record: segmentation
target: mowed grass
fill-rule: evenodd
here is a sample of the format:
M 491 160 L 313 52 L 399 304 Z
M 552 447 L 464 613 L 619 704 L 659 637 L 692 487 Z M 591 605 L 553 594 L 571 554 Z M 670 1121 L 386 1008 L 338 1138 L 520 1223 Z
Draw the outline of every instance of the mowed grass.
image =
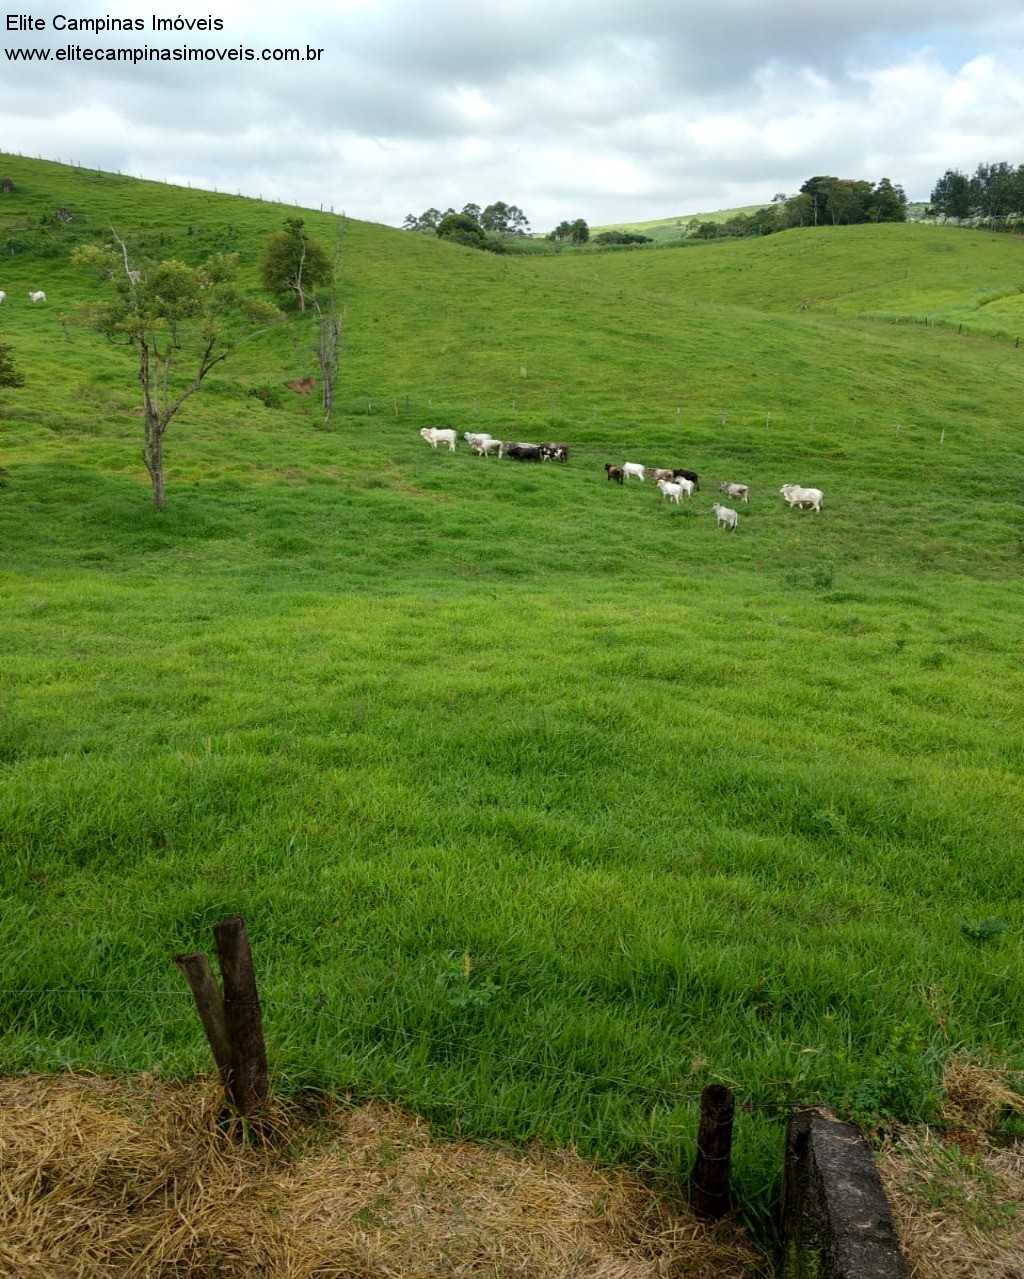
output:
M 240 350 L 169 428 L 167 510 L 154 512 L 143 472 L 131 361 L 56 316 L 99 288 L 61 256 L 13 255 L 0 282 L 11 297 L 0 321 L 30 384 L 0 394 L 0 686 L 3 1069 L 207 1070 L 208 1053 L 170 955 L 210 945 L 210 924 L 235 911 L 249 920 L 277 1087 L 311 1085 L 395 1098 L 464 1134 L 573 1143 L 586 1153 L 679 1175 L 693 1155 L 695 1096 L 717 1079 L 739 1092 L 737 1181 L 747 1212 L 767 1219 L 778 1184 L 781 1118 L 789 1101 L 823 1101 L 858 1119 L 927 1117 L 950 1052 L 1022 1066 L 1022 721 L 1019 352 L 1005 339 L 788 308 L 773 244 L 811 253 L 798 236 L 588 260 L 496 259 L 349 220 L 342 229 L 347 315 L 339 413 L 325 425 L 315 403 L 285 393 L 275 409 L 248 394 L 315 371 L 310 320 L 298 318 Z M 79 172 L 14 160 L 45 203 L 81 205 L 90 220 L 166 218 L 167 253 L 190 252 L 189 225 L 230 226 L 246 269 L 281 208 L 128 182 L 78 188 Z M 512 438 L 567 440 L 571 463 L 536 467 L 429 450 L 417 430 L 447 422 Z M 602 464 L 628 459 L 699 469 L 704 487 L 683 509 L 670 508 L 650 486 L 608 484 Z M 957 288 L 974 232 L 872 227 L 878 260 L 901 231 L 908 263 L 931 236 L 948 237 Z M 735 536 L 717 528 L 710 509 L 719 477 L 752 485 Z M 786 511 L 776 490 L 791 479 L 825 489 L 822 515 Z M 827 248 L 835 275 L 869 240 L 841 231 Z M 985 235 L 978 241 L 1010 278 L 1017 244 Z M 14 304 L 22 286 L 47 288 L 51 309 Z M 723 297 L 706 296 L 718 261 Z

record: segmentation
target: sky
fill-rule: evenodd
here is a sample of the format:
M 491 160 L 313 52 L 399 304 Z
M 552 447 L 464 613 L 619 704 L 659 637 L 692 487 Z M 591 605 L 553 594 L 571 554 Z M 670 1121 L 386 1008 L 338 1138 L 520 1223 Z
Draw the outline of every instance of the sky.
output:
M 522 209 L 535 232 L 578 217 L 598 226 L 767 203 L 818 174 L 898 183 L 911 200 L 926 200 L 943 172 L 999 161 L 1024 164 L 1024 4 L 1013 0 L 628 0 L 489 0 L 298 0 L 275 4 L 221 0 L 175 6 L 74 3 L 0 10 L 0 150 L 175 183 L 286 201 L 400 227 L 407 214 L 503 200 Z M 92 30 L 90 20 L 142 18 L 145 30 Z M 159 61 L 144 54 L 153 50 L 202 50 L 202 60 Z M 109 50 L 124 50 L 134 62 L 87 56 Z M 153 18 L 177 22 L 178 30 L 153 31 Z

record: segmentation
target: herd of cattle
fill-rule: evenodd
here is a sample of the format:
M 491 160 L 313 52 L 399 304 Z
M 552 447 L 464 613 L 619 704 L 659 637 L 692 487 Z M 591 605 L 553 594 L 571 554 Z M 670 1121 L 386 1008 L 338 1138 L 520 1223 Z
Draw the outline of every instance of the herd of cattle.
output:
M 604 469 L 608 480 L 621 484 L 633 477 L 643 484 L 649 476 L 667 501 L 680 505 L 683 496 L 690 498 L 700 487 L 698 474 L 694 470 L 645 467 L 642 463 L 626 462 L 620 465 L 606 463 Z M 569 448 L 568 444 L 551 442 L 538 444 L 524 442 L 506 443 L 486 433 L 463 432 L 463 437 L 474 453 L 481 457 L 494 455 L 520 461 L 569 461 Z M 824 494 L 820 489 L 785 483 L 780 490 L 784 500 L 791 509 L 809 508 L 820 514 Z M 422 428 L 420 434 L 435 450 L 439 444 L 446 444 L 450 452 L 456 452 L 457 434 L 454 429 Z M 739 516 L 737 511 L 716 501 L 712 506 L 718 526 L 735 531 L 738 527 Z M 749 485 L 722 480 L 718 487 L 727 497 L 748 504 Z

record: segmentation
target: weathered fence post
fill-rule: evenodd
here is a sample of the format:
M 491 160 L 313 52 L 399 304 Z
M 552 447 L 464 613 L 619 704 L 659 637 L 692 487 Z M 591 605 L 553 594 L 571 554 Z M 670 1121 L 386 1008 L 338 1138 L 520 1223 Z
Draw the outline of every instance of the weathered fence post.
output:
M 242 1115 L 251 1115 L 263 1107 L 269 1096 L 269 1082 L 260 1008 L 251 953 L 244 919 L 240 916 L 233 916 L 213 926 L 213 930 L 223 982 L 225 1020 L 231 1051 L 231 1078 L 234 1101 Z
M 201 951 L 173 956 L 173 962 L 182 974 L 191 991 L 226 1093 L 230 1089 L 231 1048 L 227 1030 L 223 997 L 206 954 Z
M 221 992 L 206 954 L 197 952 L 175 956 L 173 960 L 189 986 L 218 1068 L 228 1104 L 243 1117 L 252 1118 L 267 1104 L 270 1092 L 261 1014 L 251 953 L 245 923 L 241 916 L 233 916 L 214 925 L 213 929 L 223 986 Z
M 730 1209 L 730 1169 L 732 1134 L 735 1104 L 734 1094 L 727 1088 L 716 1084 L 707 1087 L 702 1091 L 696 1155 L 689 1181 L 689 1202 L 695 1214 L 704 1220 L 715 1220 L 725 1215 Z

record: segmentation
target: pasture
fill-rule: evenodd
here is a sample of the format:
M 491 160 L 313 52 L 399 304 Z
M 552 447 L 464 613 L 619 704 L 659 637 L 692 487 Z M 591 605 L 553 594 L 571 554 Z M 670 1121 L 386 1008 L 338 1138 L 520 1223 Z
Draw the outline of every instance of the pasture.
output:
M 294 209 L 3 157 L 21 203 L 1 196 L 0 341 L 9 342 L 27 385 L 0 391 L 0 707 L 1 1069 L 194 1072 L 208 1069 L 202 1034 L 169 956 L 209 945 L 209 925 L 235 911 L 249 920 L 277 1087 L 316 1086 L 395 1100 L 462 1135 L 574 1145 L 584 1154 L 677 1176 L 692 1157 L 694 1098 L 708 1081 L 729 1082 L 745 1107 L 737 1126 L 737 1189 L 751 1217 L 767 1219 L 777 1190 L 782 1112 L 790 1101 L 823 1101 L 864 1122 L 928 1118 L 949 1055 L 1024 1067 L 1024 927 L 1020 388 L 1023 354 L 984 298 L 1020 299 L 1019 239 L 912 225 L 844 228 L 625 255 L 503 259 L 327 214 L 303 213 L 313 234 L 342 243 L 345 346 L 333 419 L 281 385 L 316 372 L 312 318 L 294 316 L 223 364 L 167 431 L 167 509 L 154 511 L 140 457 L 138 391 L 130 358 L 67 318 L 102 286 L 75 269 L 66 249 L 111 222 L 143 253 L 195 260 L 214 246 L 237 250 L 252 288 L 259 244 Z M 507 440 L 568 441 L 568 465 L 475 458 L 460 433 L 478 428 Z M 670 505 L 652 484 L 609 484 L 603 466 L 628 461 L 700 471 L 701 492 Z M 721 479 L 750 485 L 735 534 L 715 525 Z M 778 489 L 790 481 L 824 490 L 822 513 L 786 509 Z M 453 425 L 458 451 L 431 450 L 418 432 Z M 44 220 L 58 203 L 81 211 L 68 228 Z

